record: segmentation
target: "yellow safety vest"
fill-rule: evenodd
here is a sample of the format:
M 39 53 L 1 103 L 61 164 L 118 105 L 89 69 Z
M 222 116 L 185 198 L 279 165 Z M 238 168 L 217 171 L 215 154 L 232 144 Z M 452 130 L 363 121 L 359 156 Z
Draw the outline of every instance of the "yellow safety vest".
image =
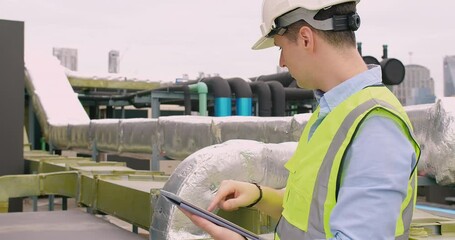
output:
M 411 124 L 402 106 L 393 94 L 384 86 L 370 86 L 354 94 L 340 104 L 328 114 L 309 140 L 308 139 L 310 129 L 317 119 L 319 111 L 319 106 L 306 125 L 299 142 L 297 150 L 285 166 L 289 171 L 289 176 L 283 201 L 283 209 L 282 217 L 276 229 L 275 239 L 291 240 L 302 239 L 325 239 L 333 237 L 330 228 L 329 221 L 331 213 L 336 203 L 337 185 L 337 178 L 340 172 L 340 164 L 346 151 L 362 122 L 369 114 L 380 115 L 391 119 L 396 122 L 404 134 L 414 146 L 417 162 L 420 156 L 420 147 L 413 136 Z M 409 178 L 407 195 L 401 206 L 401 214 L 397 221 L 395 235 L 397 239 L 408 239 L 409 231 L 413 210 L 415 205 L 417 178 L 415 168 Z

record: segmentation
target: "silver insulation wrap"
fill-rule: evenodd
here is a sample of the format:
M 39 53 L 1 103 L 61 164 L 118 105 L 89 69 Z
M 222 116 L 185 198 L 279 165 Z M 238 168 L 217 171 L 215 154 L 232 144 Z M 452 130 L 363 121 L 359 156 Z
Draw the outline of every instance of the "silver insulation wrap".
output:
M 26 88 L 32 100 L 33 107 L 46 139 L 50 139 L 49 132 L 49 126 L 59 125 L 60 126 L 73 123 L 83 124 L 87 124 L 91 121 L 80 103 L 76 94 L 73 90 L 65 74 L 64 69 L 59 63 L 57 59 L 53 57 L 36 56 L 26 55 L 25 62 Z M 59 145 L 67 145 L 57 140 L 56 139 Z M 62 135 L 58 134 L 59 138 Z
M 211 129 L 212 117 L 194 116 L 173 116 L 169 117 L 159 117 L 159 130 L 160 142 L 158 143 L 161 153 L 173 159 L 183 159 L 201 148 L 215 144 L 215 140 L 212 134 Z
M 223 143 L 204 148 L 188 156 L 177 168 L 174 173 L 162 188 L 175 193 L 181 197 L 203 208 L 207 208 L 222 180 L 232 179 L 249 182 L 254 182 L 275 188 L 283 188 L 286 184 L 288 173 L 284 166 L 285 162 L 291 157 L 297 146 L 297 142 L 288 142 L 277 144 L 267 144 L 249 140 L 231 140 Z M 208 237 L 174 206 L 162 198 L 158 198 L 154 211 L 150 233 L 155 240 L 167 239 L 203 239 Z
M 118 151 L 120 153 L 142 153 L 151 154 L 153 148 L 149 147 L 158 142 L 158 119 L 122 119 L 120 122 L 120 128 L 122 134 L 120 138 L 120 147 Z
M 68 124 L 68 135 L 69 143 L 68 145 L 69 149 L 77 149 L 88 150 L 91 144 L 90 137 L 90 121 L 88 124 L 76 123 Z
M 120 129 L 120 119 L 102 119 L 98 120 L 92 120 L 90 123 L 90 135 L 91 133 L 90 139 L 92 140 L 91 144 L 91 148 L 95 148 L 103 152 L 117 152 L 119 148 L 120 144 L 120 138 L 122 133 Z
M 160 136 L 159 143 L 162 154 L 173 159 L 183 159 L 198 150 L 211 145 L 221 143 L 233 139 L 243 139 L 254 140 L 267 143 L 277 143 L 291 141 L 298 141 L 305 125 L 311 114 L 301 114 L 291 117 L 242 117 L 238 116 L 226 117 L 207 117 L 191 116 L 159 117 Z
M 434 177 L 437 183 L 441 185 L 455 185 L 455 98 L 444 98 L 437 100 L 436 104 L 419 105 L 408 107 L 406 110 L 414 126 L 414 131 L 417 139 L 421 147 L 422 153 L 418 168 L 419 174 Z

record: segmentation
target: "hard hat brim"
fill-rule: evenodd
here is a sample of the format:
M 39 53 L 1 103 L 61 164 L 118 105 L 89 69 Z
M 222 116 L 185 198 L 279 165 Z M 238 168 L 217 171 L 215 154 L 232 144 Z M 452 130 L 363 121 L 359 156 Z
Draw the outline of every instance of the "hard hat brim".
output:
M 275 46 L 274 42 L 274 38 L 265 37 L 261 37 L 252 47 L 253 50 L 259 50 L 272 47 Z

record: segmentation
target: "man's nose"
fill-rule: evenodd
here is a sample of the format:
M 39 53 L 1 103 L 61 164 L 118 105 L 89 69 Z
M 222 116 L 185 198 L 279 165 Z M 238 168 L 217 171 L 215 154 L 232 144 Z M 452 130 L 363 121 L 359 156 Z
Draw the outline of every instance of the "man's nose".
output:
M 279 66 L 283 68 L 286 67 L 285 61 L 284 60 L 283 53 L 281 50 L 279 62 Z

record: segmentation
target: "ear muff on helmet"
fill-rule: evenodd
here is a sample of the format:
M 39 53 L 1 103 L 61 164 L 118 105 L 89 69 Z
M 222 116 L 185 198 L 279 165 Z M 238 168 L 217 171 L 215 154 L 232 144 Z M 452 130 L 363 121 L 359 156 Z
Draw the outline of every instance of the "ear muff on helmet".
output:
M 351 31 L 355 31 L 359 29 L 361 23 L 360 16 L 356 13 L 352 13 L 354 14 L 348 15 L 348 26 Z
M 345 30 L 355 31 L 359 29 L 361 23 L 360 16 L 356 13 L 350 13 L 352 14 L 342 15 L 334 15 L 333 18 L 333 31 L 347 31 Z

